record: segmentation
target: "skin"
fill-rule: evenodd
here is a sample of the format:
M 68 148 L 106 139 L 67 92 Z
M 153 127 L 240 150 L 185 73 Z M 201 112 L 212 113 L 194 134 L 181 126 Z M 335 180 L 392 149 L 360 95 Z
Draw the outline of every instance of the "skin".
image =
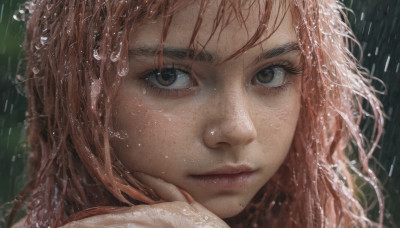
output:
M 273 64 L 287 63 L 298 68 L 300 64 L 300 53 L 295 50 L 267 59 L 257 60 L 264 52 L 289 43 L 296 43 L 296 37 L 289 12 L 284 18 L 277 31 L 268 39 L 237 57 L 221 64 L 221 62 L 242 47 L 256 30 L 259 20 L 258 10 L 250 7 L 251 13 L 243 26 L 234 19 L 219 35 L 219 29 L 205 47 L 205 51 L 213 56 L 213 62 L 172 58 L 167 56 L 163 58 L 164 67 L 173 67 L 187 72 L 191 75 L 179 81 L 184 86 L 172 91 L 171 86 L 160 89 L 160 85 L 145 83 L 157 67 L 154 56 L 132 51 L 129 75 L 125 77 L 115 102 L 114 123 L 117 129 L 126 131 L 129 136 L 125 139 L 114 139 L 113 144 L 117 156 L 130 171 L 143 173 L 162 180 L 186 191 L 198 202 L 220 218 L 226 218 L 234 216 L 241 212 L 259 190 L 273 175 L 283 162 L 290 148 L 297 123 L 300 107 L 300 76 L 286 72 L 285 83 L 281 88 L 272 88 L 273 83 L 263 84 L 258 81 L 257 73 Z M 194 3 L 175 13 L 164 45 L 166 49 L 187 49 L 198 14 L 199 5 Z M 220 167 L 246 165 L 254 171 L 242 187 L 231 189 L 220 189 L 201 184 L 192 178 L 192 175 L 207 173 Z M 130 50 L 137 50 L 141 48 L 156 49 L 161 41 L 162 18 L 146 23 L 136 30 L 141 32 L 131 34 Z M 204 46 L 209 37 L 217 10 L 219 1 L 211 1 L 203 18 L 203 23 L 200 29 L 195 43 Z M 271 18 L 276 18 L 276 9 Z

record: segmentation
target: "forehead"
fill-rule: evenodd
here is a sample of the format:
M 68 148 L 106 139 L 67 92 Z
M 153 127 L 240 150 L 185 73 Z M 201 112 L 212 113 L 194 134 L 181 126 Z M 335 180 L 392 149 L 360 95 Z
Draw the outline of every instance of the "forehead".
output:
M 203 13 L 199 14 L 202 6 L 200 1 L 191 1 L 191 3 L 176 11 L 173 15 L 171 24 L 168 28 L 166 38 L 163 43 L 164 47 L 187 48 L 192 44 L 197 49 L 205 49 L 226 57 L 241 49 L 258 31 L 260 25 L 267 26 L 267 30 L 260 37 L 258 41 L 265 40 L 258 46 L 258 50 L 263 49 L 269 49 L 286 43 L 295 42 L 296 38 L 295 31 L 292 24 L 292 18 L 287 4 L 283 1 L 277 1 L 280 3 L 272 3 L 275 1 L 259 1 L 245 1 L 240 5 L 225 5 L 220 1 L 211 1 L 206 5 Z M 131 33 L 130 44 L 130 48 L 134 48 L 142 46 L 158 46 L 161 42 L 163 26 L 163 17 L 159 16 L 156 20 L 147 21 Z M 265 23 L 261 18 L 270 12 L 269 20 Z M 200 27 L 195 27 L 200 17 L 201 23 Z M 272 4 L 269 11 L 266 4 Z M 197 31 L 194 38 L 193 31 Z

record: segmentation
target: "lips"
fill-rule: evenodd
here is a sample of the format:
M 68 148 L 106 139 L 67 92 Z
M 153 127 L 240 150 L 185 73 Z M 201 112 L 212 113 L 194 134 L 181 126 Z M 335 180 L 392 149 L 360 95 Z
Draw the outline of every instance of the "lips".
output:
M 201 186 L 209 189 L 222 190 L 238 190 L 244 188 L 251 180 L 256 170 L 249 167 L 250 166 L 242 165 L 240 166 L 226 166 L 220 167 L 211 171 L 200 174 L 190 175 L 191 179 L 197 184 Z

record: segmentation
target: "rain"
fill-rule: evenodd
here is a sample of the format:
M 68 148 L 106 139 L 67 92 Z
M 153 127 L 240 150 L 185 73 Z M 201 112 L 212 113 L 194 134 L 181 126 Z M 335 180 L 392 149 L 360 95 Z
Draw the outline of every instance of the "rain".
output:
M 362 64 L 375 78 L 372 82 L 376 89 L 382 93 L 378 96 L 383 104 L 386 115 L 385 124 L 385 132 L 375 156 L 376 160 L 372 165 L 384 189 L 385 209 L 385 226 L 394 227 L 400 226 L 400 101 L 400 0 L 339 0 L 353 11 L 346 11 L 349 16 L 349 20 L 355 34 L 360 43 L 361 50 L 356 47 L 354 51 L 355 56 L 361 59 Z M 27 181 L 27 152 L 29 148 L 26 143 L 25 134 L 26 125 L 25 116 L 27 102 L 23 89 L 24 61 L 23 61 L 24 11 L 28 9 L 24 8 L 24 1 L 18 0 L 0 0 L 0 178 L 2 185 L 0 189 L 0 227 L 4 227 L 7 222 L 7 214 L 12 205 L 12 201 Z M 123 44 L 119 43 L 110 57 L 113 62 L 118 62 Z M 125 77 L 129 70 L 125 59 L 118 68 L 118 74 Z M 373 130 L 369 125 L 371 120 L 366 119 L 363 123 L 363 130 L 366 135 Z M 371 219 L 378 220 L 378 208 L 372 208 L 369 212 Z M 105 57 L 99 54 L 98 50 L 93 50 L 93 56 L 97 61 Z M 49 38 L 43 35 L 40 39 L 40 45 L 46 45 Z M 39 69 L 35 67 L 31 69 L 34 74 L 39 74 Z M 24 214 L 19 214 L 16 219 L 21 218 Z M 148 93 L 144 89 L 143 94 Z M 140 143 L 136 146 L 141 147 Z M 383 81 L 384 85 L 379 81 Z

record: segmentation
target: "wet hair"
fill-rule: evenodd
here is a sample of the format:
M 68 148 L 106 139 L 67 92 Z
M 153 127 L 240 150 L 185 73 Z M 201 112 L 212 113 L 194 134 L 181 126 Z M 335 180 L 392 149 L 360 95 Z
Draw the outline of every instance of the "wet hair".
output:
M 114 130 L 112 118 L 113 102 L 123 77 L 129 73 L 128 42 L 135 34 L 140 33 L 140 24 L 162 17 L 162 34 L 159 51 L 155 54 L 162 58 L 162 47 L 175 12 L 194 2 L 189 0 L 89 0 L 85 1 L 33 0 L 24 4 L 29 18 L 27 22 L 25 48 L 27 66 L 25 80 L 28 103 L 27 120 L 28 124 L 27 135 L 31 150 L 29 154 L 30 181 L 17 198 L 9 220 L 9 227 L 17 211 L 26 203 L 27 211 L 26 223 L 30 226 L 60 226 L 70 221 L 111 212 L 120 207 L 141 204 L 152 204 L 164 201 L 147 187 L 137 181 L 118 159 L 109 141 L 126 137 L 125 132 Z M 382 134 L 383 118 L 382 107 L 370 82 L 371 78 L 351 53 L 352 48 L 358 44 L 349 28 L 343 6 L 335 0 L 314 0 L 268 1 L 266 5 L 256 0 L 250 1 L 221 0 L 210 36 L 217 35 L 232 19 L 244 24 L 247 16 L 242 9 L 246 7 L 256 7 L 260 17 L 256 32 L 249 35 L 248 42 L 225 61 L 232 59 L 249 49 L 258 45 L 278 27 L 285 14 L 290 13 L 304 64 L 301 86 L 301 105 L 300 116 L 291 148 L 285 161 L 278 171 L 257 194 L 242 213 L 225 221 L 245 227 L 324 227 L 366 227 L 376 224 L 367 217 L 367 204 L 363 204 L 363 192 L 359 180 L 370 185 L 375 191 L 380 210 L 384 209 L 378 181 L 368 164 Z M 196 38 L 202 22 L 202 17 L 210 0 L 199 0 L 200 7 L 189 48 L 201 51 L 196 44 Z M 364 118 L 374 122 L 371 137 L 366 137 L 359 128 Z M 271 18 L 272 4 L 279 4 L 277 18 Z M 382 212 L 377 223 L 383 225 Z M 271 19 L 273 27 L 266 26 Z M 358 157 L 359 163 L 351 161 Z

